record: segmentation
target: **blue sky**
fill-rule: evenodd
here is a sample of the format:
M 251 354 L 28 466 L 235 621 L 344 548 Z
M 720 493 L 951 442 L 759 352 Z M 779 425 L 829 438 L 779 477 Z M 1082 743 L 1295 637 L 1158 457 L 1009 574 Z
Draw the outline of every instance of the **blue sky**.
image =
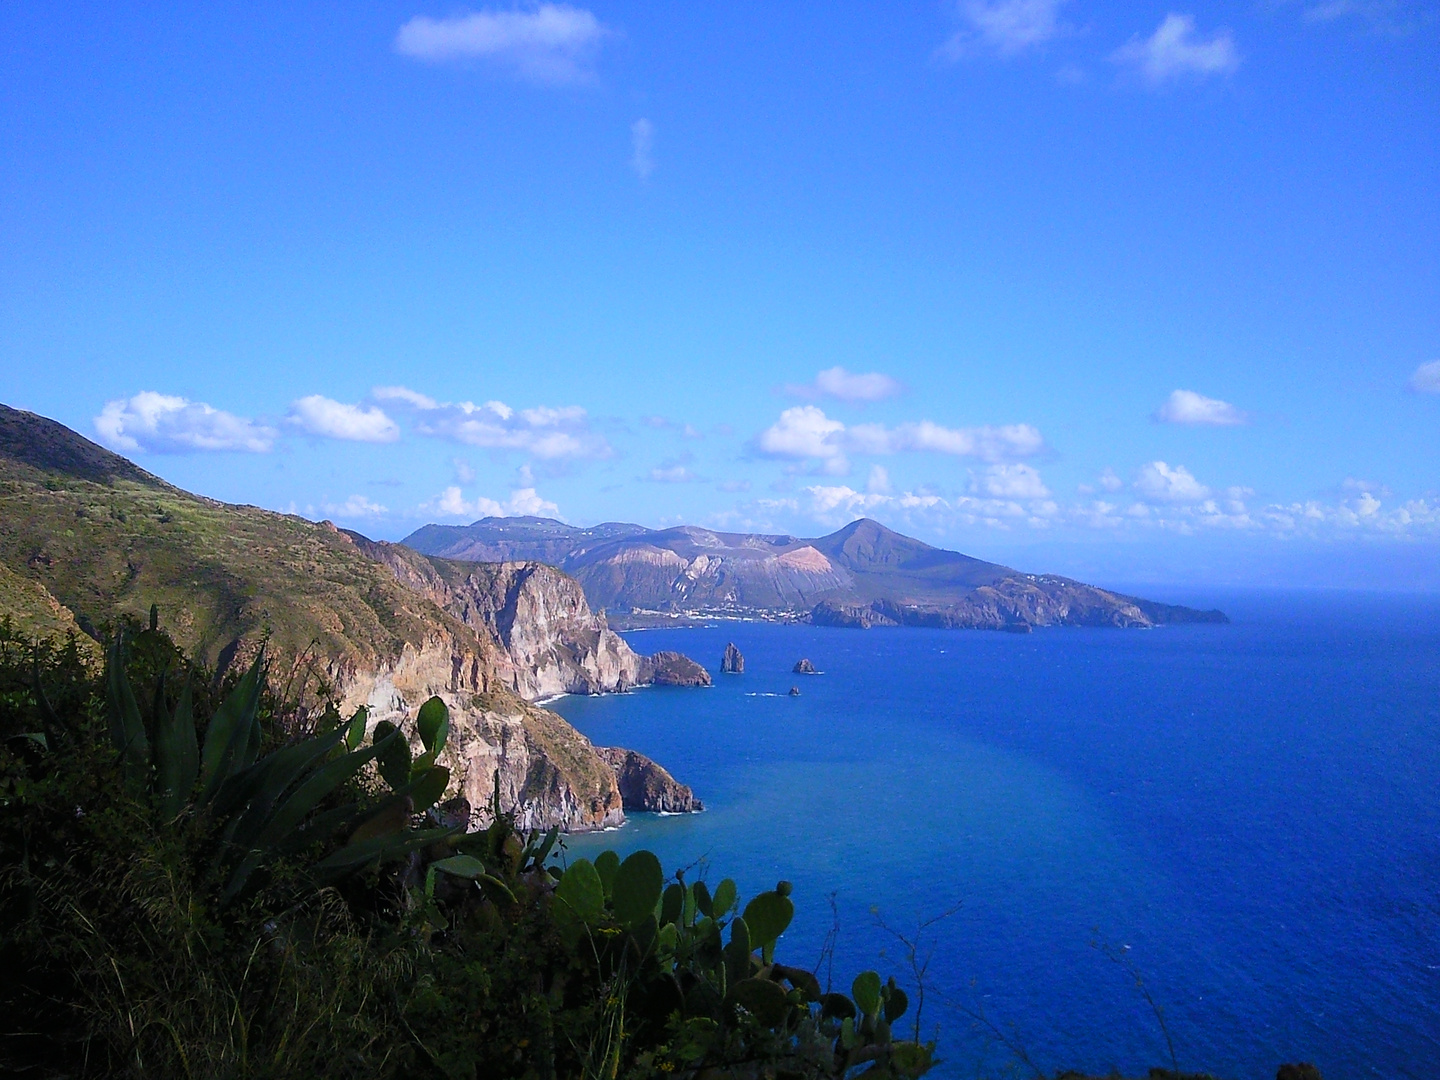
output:
M 1368 0 L 1167 4 L 976 0 L 900 5 L 204 5 L 5 5 L 0 33 L 0 400 L 55 417 L 192 491 L 333 520 L 393 540 L 426 521 L 464 522 L 487 513 L 545 512 L 582 525 L 607 519 L 816 534 L 865 513 L 927 540 L 1020 565 L 1112 580 L 1440 587 L 1440 11 L 1435 3 Z

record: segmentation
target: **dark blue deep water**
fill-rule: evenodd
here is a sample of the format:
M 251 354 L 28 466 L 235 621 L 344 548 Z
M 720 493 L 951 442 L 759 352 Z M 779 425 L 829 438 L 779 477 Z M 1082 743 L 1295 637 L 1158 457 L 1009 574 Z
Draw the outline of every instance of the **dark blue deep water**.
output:
M 681 649 L 716 672 L 724 643 L 733 639 L 746 656 L 747 672 L 706 690 L 653 689 L 609 698 L 564 698 L 553 705 L 597 744 L 630 746 L 661 761 L 708 803 L 706 814 L 682 817 L 637 816 L 621 831 L 569 841 L 572 856 L 605 847 L 654 849 L 670 869 L 705 859 L 708 879 L 736 876 L 745 895 L 792 880 L 799 913 L 779 952 L 792 963 L 814 963 L 838 910 L 837 981 L 867 966 L 904 975 L 903 958 L 871 910 L 900 931 L 961 905 L 924 934 L 934 951 L 923 1023 L 929 1037 L 937 1025 L 947 1076 L 1004 1075 L 1022 1051 L 1039 1069 L 1142 1072 L 1170 1060 L 1163 1031 L 1134 976 L 1160 1007 L 1181 1068 L 1268 1080 L 1282 1061 L 1314 1060 L 1327 1079 L 1440 1076 L 1440 599 L 1367 595 L 1219 593 L 1191 599 L 1226 608 L 1234 624 L 1141 631 L 1055 629 L 1024 636 L 972 631 L 850 630 L 746 624 L 630 634 L 637 650 Z M 825 672 L 813 678 L 790 674 L 802 655 Z

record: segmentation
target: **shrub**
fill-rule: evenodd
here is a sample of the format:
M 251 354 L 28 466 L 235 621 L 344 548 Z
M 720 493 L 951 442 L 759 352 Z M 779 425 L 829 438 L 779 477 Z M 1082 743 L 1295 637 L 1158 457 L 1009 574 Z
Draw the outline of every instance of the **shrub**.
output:
M 794 912 L 785 882 L 741 905 L 734 884 L 668 878 L 649 852 L 576 861 L 560 869 L 558 833 L 520 832 L 496 793 L 488 829 L 467 834 L 468 806 L 437 807 L 449 776 L 435 761 L 450 727 L 444 703 L 432 697 L 413 718 L 424 752 L 413 760 L 406 733 L 368 718 L 297 709 L 268 690 L 262 653 L 246 671 L 219 682 L 181 656 L 152 616 L 149 628 L 118 628 L 102 675 L 89 672 L 78 648 L 24 641 L 0 624 L 0 969 L 17 974 L 0 988 L 0 1068 L 42 1075 L 583 1077 L 919 1077 L 933 1064 L 933 1046 L 892 1038 L 891 1026 L 908 1008 L 903 990 L 869 971 L 856 978 L 850 995 L 822 994 L 813 974 L 776 961 L 776 947 Z

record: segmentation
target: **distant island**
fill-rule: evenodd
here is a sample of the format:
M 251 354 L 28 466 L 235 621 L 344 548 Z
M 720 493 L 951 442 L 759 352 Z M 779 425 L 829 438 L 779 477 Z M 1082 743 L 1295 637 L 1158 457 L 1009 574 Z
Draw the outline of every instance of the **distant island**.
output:
M 605 611 L 613 629 L 712 619 L 802 621 L 822 625 L 864 628 L 897 625 L 1027 631 L 1034 627 L 1069 625 L 1146 628 L 1164 624 L 1229 622 L 1224 613 L 1152 602 L 1054 575 L 1027 573 L 926 544 L 895 532 L 872 519 L 860 519 L 822 538 L 718 532 L 690 525 L 655 531 L 635 524 L 607 523 L 584 529 L 543 517 L 484 518 L 466 526 L 426 525 L 401 541 L 406 547 L 432 557 L 474 562 L 535 561 L 559 567 L 579 582 L 592 609 Z

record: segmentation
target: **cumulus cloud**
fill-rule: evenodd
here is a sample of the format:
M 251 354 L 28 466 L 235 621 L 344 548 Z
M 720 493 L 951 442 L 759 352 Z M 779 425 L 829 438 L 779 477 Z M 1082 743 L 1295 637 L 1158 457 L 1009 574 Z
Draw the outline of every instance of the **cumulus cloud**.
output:
M 398 425 L 377 406 L 366 407 L 342 403 L 317 394 L 301 398 L 292 403 L 287 421 L 307 434 L 343 440 L 382 443 L 395 442 L 400 436 Z
M 1222 400 L 1207 397 L 1190 390 L 1176 389 L 1153 415 L 1155 419 L 1162 422 L 1195 426 L 1238 426 L 1248 422 L 1248 416 L 1235 406 Z
M 1020 499 L 1038 499 L 1048 497 L 1051 493 L 1044 483 L 1036 469 L 1026 464 L 995 464 L 977 475 L 972 476 L 970 488 L 973 493 L 995 498 Z
M 631 126 L 632 155 L 630 160 L 631 168 L 641 180 L 645 180 L 654 172 L 655 166 L 653 153 L 654 125 L 650 120 L 643 118 L 636 120 Z
M 843 439 L 846 429 L 844 423 L 830 418 L 818 407 L 807 405 L 784 410 L 777 421 L 758 436 L 757 445 L 762 452 L 774 456 L 801 458 L 833 459 L 844 455 Z
M 576 406 L 515 409 L 503 402 L 493 400 L 478 405 L 471 402 L 443 403 L 404 387 L 379 387 L 371 392 L 376 401 L 391 402 L 409 410 L 414 417 L 416 431 L 424 435 L 448 439 L 468 445 L 487 449 L 521 451 L 545 459 L 580 458 L 602 458 L 610 455 L 611 448 L 604 438 L 590 430 L 585 409 Z
M 828 416 L 818 406 L 808 405 L 784 409 L 776 423 L 760 433 L 755 442 L 759 451 L 769 456 L 819 461 L 825 471 L 837 476 L 849 470 L 848 453 L 893 454 L 904 452 L 933 452 L 997 462 L 1033 455 L 1043 449 L 1045 441 L 1038 430 L 1027 424 L 951 429 L 927 420 L 888 427 L 879 423 L 848 426 Z
M 130 398 L 108 401 L 93 422 L 101 441 L 114 450 L 124 452 L 184 453 L 198 451 L 237 451 L 257 453 L 269 452 L 278 435 L 275 429 L 253 420 L 238 417 L 204 403 L 150 391 L 143 391 Z
M 1440 359 L 1419 365 L 1409 381 L 1408 385 L 1411 390 L 1418 393 L 1433 393 L 1440 394 Z
M 504 503 L 482 496 L 469 500 L 465 499 L 462 488 L 453 485 L 446 488 L 431 502 L 421 506 L 421 510 L 449 517 L 477 518 L 488 517 L 545 516 L 558 517 L 558 505 L 542 498 L 533 487 L 520 488 L 512 492 L 510 498 Z
M 590 11 L 565 4 L 543 3 L 531 10 L 488 10 L 439 18 L 417 15 L 400 27 L 394 46 L 401 54 L 423 62 L 434 63 L 474 60 L 490 62 L 529 81 L 545 84 L 581 83 L 593 79 L 593 63 L 608 30 Z
M 696 482 L 702 479 L 686 466 L 682 464 L 669 464 L 650 469 L 647 477 L 650 481 L 664 483 L 683 483 Z
M 891 484 L 888 472 L 884 467 L 878 464 L 873 464 L 869 472 L 866 487 L 867 492 L 877 494 L 888 494 L 891 490 Z
M 1147 498 L 1176 503 L 1194 503 L 1208 498 L 1211 493 L 1209 488 L 1201 483 L 1183 466 L 1171 466 L 1162 461 L 1153 461 L 1141 467 L 1133 484 L 1134 489 Z
M 1193 16 L 1173 13 L 1168 13 L 1151 37 L 1141 39 L 1138 34 L 1111 55 L 1110 59 L 1115 63 L 1132 70 L 1145 80 L 1155 85 L 1183 77 L 1203 77 L 1228 74 L 1239 66 L 1240 56 L 1229 30 L 1220 30 L 1206 39 L 1197 34 Z
M 786 387 L 786 391 L 793 396 L 809 398 L 831 397 L 846 401 L 859 402 L 876 401 L 902 393 L 904 388 L 898 381 L 881 373 L 852 373 L 839 365 L 819 372 L 812 383 L 800 385 L 791 384 Z
M 388 513 L 387 507 L 372 501 L 363 495 L 351 495 L 343 504 L 326 503 L 323 508 L 326 513 L 342 519 L 369 518 L 381 517 Z
M 948 39 L 938 52 L 941 58 L 958 61 L 985 48 L 1004 56 L 1010 56 L 1043 44 L 1060 35 L 1065 29 L 1059 18 L 1059 13 L 1066 0 L 963 0 L 957 6 L 957 13 L 964 26 Z
M 942 505 L 945 500 L 935 495 L 919 495 L 909 492 L 899 495 L 857 491 L 847 486 L 825 486 L 817 485 L 804 488 L 810 499 L 809 511 L 817 515 L 829 515 L 840 509 L 847 515 L 863 514 L 881 507 L 889 507 L 909 510 L 914 509 L 926 509 Z

